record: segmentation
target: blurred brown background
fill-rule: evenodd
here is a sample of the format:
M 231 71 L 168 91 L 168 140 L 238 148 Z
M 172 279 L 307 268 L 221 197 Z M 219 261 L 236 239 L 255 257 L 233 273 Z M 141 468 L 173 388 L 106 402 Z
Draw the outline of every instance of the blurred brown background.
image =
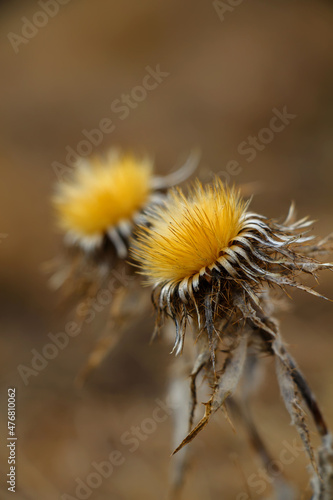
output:
M 58 297 L 50 291 L 40 265 L 60 252 L 61 238 L 56 232 L 49 200 L 55 182 L 54 161 L 65 163 L 66 146 L 75 148 L 83 138 L 82 129 L 95 129 L 102 118 L 112 118 L 115 128 L 93 152 L 98 152 L 114 145 L 154 155 L 159 173 L 173 169 L 194 146 L 202 149 L 199 177 L 208 182 L 212 172 L 224 172 L 230 159 L 238 161 L 243 171 L 231 180 L 239 184 L 259 182 L 252 208 L 269 216 L 285 216 L 291 200 L 296 200 L 299 216 L 310 214 L 316 220 L 315 233 L 324 236 L 333 230 L 332 192 L 333 182 L 333 92 L 333 10 L 331 2 L 311 1 L 243 2 L 227 11 L 222 21 L 211 2 L 96 1 L 70 1 L 26 42 L 18 44 L 16 52 L 7 34 L 21 35 L 24 19 L 32 20 L 41 7 L 37 2 L 2 2 L 0 28 L 1 94 L 0 139 L 1 170 L 0 213 L 1 257 L 0 297 L 1 319 L 1 498 L 11 498 L 6 491 L 5 411 L 7 388 L 14 385 L 18 392 L 18 491 L 16 499 L 53 500 L 65 493 L 75 496 L 75 479 L 88 477 L 92 461 L 101 461 L 114 449 L 121 449 L 120 435 L 152 414 L 156 398 L 164 399 L 170 356 L 164 343 L 148 344 L 154 318 L 148 318 L 126 334 L 124 339 L 80 392 L 72 382 L 92 346 L 102 322 L 101 317 L 69 346 L 25 387 L 17 371 L 18 364 L 30 365 L 32 348 L 41 349 L 47 341 L 47 333 L 61 331 L 71 315 L 56 307 Z M 235 435 L 220 413 L 192 446 L 193 456 L 182 499 L 235 499 L 243 491 L 252 499 L 269 497 L 269 485 L 261 497 L 254 489 L 245 490 L 246 479 L 260 467 L 240 425 Z M 284 335 L 316 393 L 329 422 L 333 425 L 332 304 L 293 292 L 293 310 L 281 318 Z M 166 499 L 171 446 L 171 419 L 166 420 L 132 455 L 125 452 L 126 462 L 90 496 L 98 500 Z M 267 360 L 267 377 L 254 405 L 256 418 L 273 454 L 279 455 L 284 439 L 291 443 L 296 436 L 280 400 L 271 361 Z M 239 144 L 268 125 L 275 109 L 284 109 L 297 116 L 250 162 L 238 150 Z M 147 67 L 156 68 L 171 74 L 123 119 L 109 106 L 143 82 Z M 304 499 L 311 498 L 303 455 L 285 469 L 286 476 L 296 482 Z M 333 298 L 332 276 L 328 273 L 322 275 L 320 291 Z

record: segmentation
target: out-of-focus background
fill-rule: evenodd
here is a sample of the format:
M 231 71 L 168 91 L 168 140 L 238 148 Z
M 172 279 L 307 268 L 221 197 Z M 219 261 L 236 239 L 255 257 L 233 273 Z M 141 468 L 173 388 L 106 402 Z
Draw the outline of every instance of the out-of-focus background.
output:
M 48 334 L 61 332 L 72 316 L 66 309 L 56 307 L 60 298 L 50 290 L 41 265 L 59 253 L 62 239 L 54 228 L 54 218 L 49 200 L 62 165 L 66 166 L 67 147 L 77 152 L 86 131 L 98 128 L 102 119 L 112 120 L 113 130 L 105 133 L 99 145 L 90 146 L 94 154 L 115 146 L 154 156 L 158 173 L 164 173 L 179 165 L 193 147 L 201 148 L 202 157 L 198 175 L 207 182 L 214 172 L 233 183 L 254 183 L 253 209 L 272 217 L 285 216 L 291 200 L 296 200 L 299 214 L 316 218 L 315 233 L 324 236 L 333 230 L 332 190 L 333 184 L 333 100 L 333 9 L 331 1 L 284 1 L 218 2 L 90 1 L 1 2 L 0 39 L 1 80 L 0 151 L 1 180 L 0 203 L 1 414 L 1 498 L 12 498 L 6 490 L 6 400 L 8 387 L 17 387 L 17 412 L 18 458 L 17 499 L 46 500 L 76 497 L 75 486 L 93 471 L 93 462 L 101 462 L 114 450 L 121 450 L 126 461 L 86 497 L 102 500 L 167 499 L 171 444 L 171 417 L 159 425 L 132 454 L 121 442 L 121 435 L 151 416 L 158 399 L 164 401 L 168 368 L 172 359 L 164 342 L 149 343 L 154 315 L 142 319 L 126 332 L 121 342 L 80 391 L 72 383 L 103 326 L 102 314 L 40 372 L 30 376 L 26 386 L 18 373 L 18 365 L 31 366 L 32 348 L 40 352 L 48 341 Z M 259 473 L 261 467 L 238 423 L 235 434 L 221 412 L 192 445 L 192 455 L 182 499 L 268 499 L 271 490 L 266 479 L 260 487 L 247 484 L 250 476 Z M 292 310 L 280 317 L 284 335 L 316 394 L 329 422 L 333 425 L 332 304 L 300 293 L 292 293 Z M 280 399 L 271 360 L 265 360 L 267 375 L 254 404 L 255 417 L 273 455 L 277 458 L 288 442 L 292 446 L 296 435 Z M 303 454 L 297 453 L 293 462 L 283 467 L 285 475 L 296 483 L 304 500 L 311 497 Z M 320 291 L 333 298 L 332 275 L 322 274 Z M 151 71 L 157 72 L 155 88 L 145 91 L 140 88 Z M 255 150 L 248 152 L 250 137 L 259 137 Z M 276 113 L 284 113 L 283 121 L 270 122 Z M 279 126 L 279 131 L 262 131 L 272 123 Z

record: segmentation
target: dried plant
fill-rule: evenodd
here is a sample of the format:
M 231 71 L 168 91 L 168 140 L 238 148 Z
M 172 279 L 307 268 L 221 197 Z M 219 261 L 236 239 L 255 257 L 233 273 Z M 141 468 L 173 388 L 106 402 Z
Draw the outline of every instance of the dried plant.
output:
M 145 294 L 130 262 L 129 251 L 130 240 L 137 224 L 144 223 L 146 210 L 150 207 L 163 203 L 168 188 L 183 181 L 195 170 L 198 160 L 197 154 L 193 152 L 183 166 L 178 170 L 164 177 L 154 175 L 152 161 L 147 158 L 140 159 L 130 155 L 123 155 L 112 149 L 105 157 L 98 157 L 79 161 L 71 177 L 65 181 L 59 182 L 53 200 L 59 227 L 64 234 L 64 255 L 53 264 L 53 275 L 50 281 L 54 288 L 62 288 L 64 298 L 75 303 L 79 301 L 88 306 L 91 300 L 95 298 L 99 291 L 107 288 L 115 270 L 121 270 L 122 275 L 129 277 L 123 285 L 112 298 L 106 330 L 106 335 L 99 340 L 78 378 L 81 385 L 90 373 L 104 358 L 117 342 L 132 319 L 136 321 L 139 311 L 149 308 L 149 294 Z M 114 324 L 111 332 L 109 324 Z
M 148 284 L 154 287 L 153 302 L 157 310 L 156 333 L 167 318 L 171 318 L 175 325 L 174 352 L 178 355 L 183 351 L 185 335 L 189 321 L 195 324 L 197 352 L 191 375 L 192 407 L 190 414 L 190 432 L 174 452 L 179 451 L 205 427 L 214 413 L 221 408 L 226 409 L 226 404 L 234 393 L 251 359 L 264 352 L 275 358 L 277 376 L 283 401 L 302 440 L 313 470 L 313 500 L 327 500 L 332 498 L 332 459 L 331 436 L 315 398 L 282 339 L 277 321 L 273 315 L 276 308 L 273 298 L 274 288 L 293 287 L 323 298 L 319 293 L 302 283 L 301 278 L 306 274 L 316 277 L 319 270 L 333 269 L 333 264 L 319 262 L 316 258 L 330 250 L 332 237 L 315 243 L 308 231 L 312 224 L 307 218 L 295 221 L 293 205 L 286 220 L 282 223 L 251 212 L 236 190 L 225 187 L 217 178 L 214 184 L 203 187 L 198 181 L 186 197 L 180 189 L 173 189 L 164 203 L 148 210 L 146 223 L 139 229 L 133 254 Z M 205 414 L 197 425 L 193 426 L 194 410 L 197 402 L 196 379 L 204 371 L 212 390 L 211 397 L 205 405 Z M 311 444 L 302 401 L 306 404 L 313 417 L 323 442 L 317 460 Z M 252 423 L 245 397 L 238 408 L 259 448 L 264 449 Z

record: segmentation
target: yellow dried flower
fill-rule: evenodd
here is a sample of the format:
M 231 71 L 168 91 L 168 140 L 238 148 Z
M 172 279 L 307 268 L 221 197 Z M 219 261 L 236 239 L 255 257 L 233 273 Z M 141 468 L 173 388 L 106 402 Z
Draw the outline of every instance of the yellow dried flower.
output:
M 149 284 L 161 285 L 169 282 L 175 284 L 198 275 L 203 269 L 212 267 L 222 258 L 221 254 L 239 233 L 241 229 L 246 209 L 246 205 L 235 190 L 227 190 L 219 179 L 215 185 L 204 188 L 199 181 L 190 193 L 188 200 L 179 188 L 171 192 L 166 206 L 162 205 L 155 212 L 156 216 L 152 222 L 152 226 L 144 229 L 139 238 L 140 242 L 136 254 L 140 261 L 143 273 L 147 275 Z
M 203 186 L 198 181 L 186 197 L 180 189 L 172 190 L 164 203 L 149 210 L 145 223 L 137 232 L 133 254 L 147 283 L 154 286 L 153 301 L 158 312 L 156 325 L 157 331 L 167 317 L 173 319 L 176 329 L 174 349 L 176 354 L 182 353 L 188 321 L 196 324 L 198 352 L 191 375 L 192 409 L 190 413 L 190 432 L 176 451 L 192 440 L 205 426 L 213 413 L 225 405 L 229 397 L 233 395 L 244 372 L 250 380 L 252 360 L 263 352 L 275 356 L 278 380 L 285 404 L 302 439 L 316 473 L 315 477 L 318 484 L 318 470 L 303 412 L 300 408 L 302 396 L 313 416 L 322 439 L 325 453 L 330 454 L 330 433 L 316 401 L 281 338 L 278 325 L 272 314 L 275 306 L 271 298 L 271 287 L 294 287 L 320 297 L 321 295 L 300 281 L 300 276 L 305 273 L 316 276 L 316 271 L 333 268 L 333 264 L 320 262 L 314 257 L 330 250 L 332 237 L 310 245 L 313 236 L 306 234 L 313 223 L 306 218 L 295 222 L 293 205 L 283 224 L 248 211 L 249 204 L 243 201 L 237 191 L 224 186 L 218 178 L 213 185 Z M 196 398 L 196 377 L 203 370 L 212 387 L 212 396 L 205 406 L 205 416 L 192 428 Z

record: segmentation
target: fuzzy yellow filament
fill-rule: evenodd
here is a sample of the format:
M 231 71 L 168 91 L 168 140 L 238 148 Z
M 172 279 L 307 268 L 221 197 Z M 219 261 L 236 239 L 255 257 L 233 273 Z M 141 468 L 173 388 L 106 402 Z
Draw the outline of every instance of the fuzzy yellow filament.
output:
M 154 215 L 149 218 L 150 228 L 141 228 L 139 233 L 137 246 L 134 252 L 141 266 L 142 274 L 146 275 L 148 283 L 158 285 L 170 282 L 177 283 L 198 273 L 201 269 L 214 263 L 223 251 L 238 234 L 242 226 L 242 217 L 246 210 L 246 203 L 241 200 L 237 191 L 224 186 L 218 178 L 214 184 L 203 187 L 199 180 L 186 198 L 180 189 L 176 189 L 171 192 L 165 205 L 155 209 Z
M 122 221 L 131 219 L 133 215 L 144 207 L 150 193 L 151 187 L 152 165 L 147 159 L 139 161 L 131 156 L 111 158 L 109 161 L 93 160 L 86 164 L 78 166 L 71 181 L 60 185 L 57 194 L 54 198 L 54 203 L 58 216 L 58 224 L 62 230 L 71 232 L 79 237 L 88 237 L 102 234 Z

